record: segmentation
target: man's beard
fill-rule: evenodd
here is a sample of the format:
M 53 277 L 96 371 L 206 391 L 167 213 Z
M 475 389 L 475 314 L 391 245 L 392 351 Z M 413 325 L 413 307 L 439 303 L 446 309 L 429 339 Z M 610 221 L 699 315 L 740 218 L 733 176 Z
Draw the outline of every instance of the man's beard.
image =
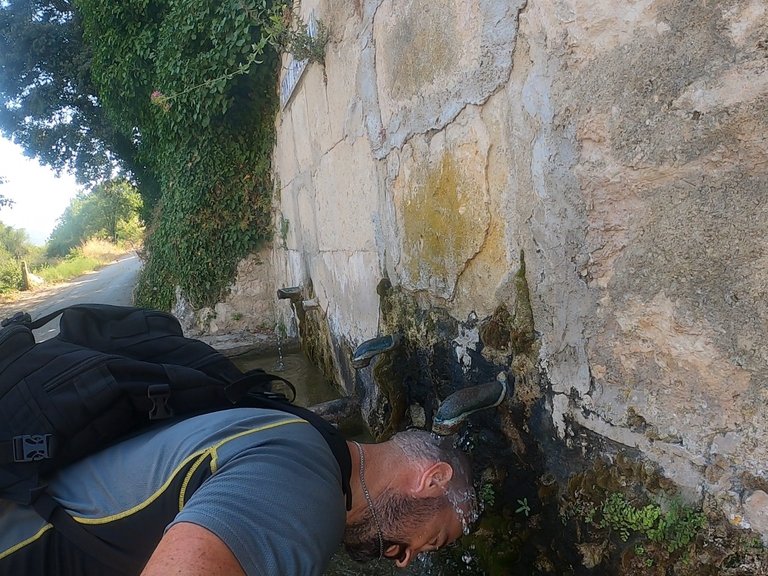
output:
M 409 532 L 414 532 L 445 505 L 445 499 L 440 497 L 415 498 L 396 493 L 388 489 L 376 499 L 375 505 L 382 532 L 384 551 L 394 544 L 400 548 L 400 553 L 394 559 L 403 554 L 407 543 L 403 541 Z M 369 507 L 359 521 L 346 527 L 343 540 L 346 551 L 353 560 L 360 562 L 366 562 L 379 558 L 380 549 L 376 522 Z

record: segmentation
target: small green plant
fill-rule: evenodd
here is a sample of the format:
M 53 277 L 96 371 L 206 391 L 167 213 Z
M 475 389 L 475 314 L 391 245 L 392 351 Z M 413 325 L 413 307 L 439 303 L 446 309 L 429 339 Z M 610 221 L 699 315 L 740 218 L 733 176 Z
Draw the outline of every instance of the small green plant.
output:
M 659 506 L 649 505 L 642 508 L 637 508 L 627 501 L 622 493 L 612 493 L 604 503 L 602 509 L 602 519 L 599 524 L 601 528 L 609 528 L 618 532 L 622 541 L 626 542 L 633 532 L 647 532 L 655 526 L 661 515 Z
M 330 37 L 329 30 L 322 21 L 313 18 L 311 24 L 307 24 L 296 14 L 285 8 L 282 12 L 273 11 L 270 15 L 266 31 L 270 44 L 278 50 L 284 50 L 292 55 L 297 60 L 307 60 L 311 62 L 324 63 L 326 47 Z
M 706 525 L 706 518 L 703 513 L 687 507 L 675 499 L 670 505 L 668 511 L 660 519 L 658 525 L 648 532 L 648 537 L 653 541 L 662 543 L 670 553 L 684 548 L 695 538 L 698 531 Z
M 634 547 L 635 554 L 642 559 L 643 564 L 647 567 L 651 567 L 654 565 L 654 561 L 652 557 L 648 556 L 647 557 L 648 551 L 643 545 L 639 544 Z
M 243 318 L 243 314 L 239 312 L 235 312 L 231 315 L 231 319 L 236 322 L 241 320 Z
M 479 499 L 485 507 L 490 508 L 495 505 L 495 498 L 496 496 L 494 487 L 489 483 L 483 483 L 478 492 Z
M 531 510 L 526 497 L 522 499 L 518 499 L 517 502 L 519 506 L 515 511 L 515 513 L 522 513 L 527 517 L 529 517 Z
M 298 22 L 295 29 L 288 31 L 285 44 L 286 50 L 292 54 L 297 60 L 307 60 L 310 62 L 324 63 L 326 47 L 329 39 L 329 33 L 328 29 L 321 21 L 317 21 L 314 34 L 310 33 L 309 27 L 304 22 Z
M 695 537 L 697 533 L 706 523 L 704 514 L 684 506 L 678 501 L 671 502 L 666 513 L 658 504 L 650 504 L 639 508 L 630 503 L 622 493 L 612 493 L 604 502 L 601 511 L 602 517 L 597 525 L 602 528 L 607 528 L 617 532 L 622 541 L 626 542 L 632 534 L 639 534 L 663 546 L 669 553 L 673 553 L 687 546 Z

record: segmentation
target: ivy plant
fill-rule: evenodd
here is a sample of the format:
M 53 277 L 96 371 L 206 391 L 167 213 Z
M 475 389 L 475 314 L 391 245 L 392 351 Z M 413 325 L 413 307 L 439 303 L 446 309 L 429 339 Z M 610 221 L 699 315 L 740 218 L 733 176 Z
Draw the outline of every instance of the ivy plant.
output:
M 107 0 L 76 0 L 83 19 L 85 38 L 94 51 L 90 70 L 101 102 L 117 127 L 136 144 L 141 165 L 154 174 L 161 192 L 144 205 L 152 215 L 145 244 L 145 263 L 136 293 L 137 304 L 164 309 L 172 307 L 177 285 L 197 308 L 217 301 L 233 278 L 237 262 L 270 236 L 270 213 L 271 201 L 270 156 L 274 138 L 274 117 L 276 109 L 277 56 L 272 31 L 285 6 L 265 0 L 240 0 L 211 3 L 188 0 L 127 0 L 118 4 Z

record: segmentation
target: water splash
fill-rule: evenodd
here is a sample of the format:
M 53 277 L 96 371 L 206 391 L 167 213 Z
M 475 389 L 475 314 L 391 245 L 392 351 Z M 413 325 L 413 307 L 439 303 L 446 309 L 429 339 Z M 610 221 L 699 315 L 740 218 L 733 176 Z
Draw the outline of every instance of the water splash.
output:
M 277 345 L 278 358 L 274 367 L 273 370 L 277 372 L 285 371 L 285 365 L 283 353 L 282 342 L 285 337 L 285 329 L 284 325 L 280 321 L 276 325 L 275 330 Z

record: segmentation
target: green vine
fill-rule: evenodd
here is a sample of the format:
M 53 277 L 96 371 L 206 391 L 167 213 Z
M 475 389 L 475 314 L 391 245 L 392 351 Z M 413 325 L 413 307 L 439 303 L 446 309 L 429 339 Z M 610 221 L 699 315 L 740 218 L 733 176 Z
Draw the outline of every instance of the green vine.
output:
M 104 110 L 137 149 L 135 157 L 159 185 L 161 194 L 150 197 L 147 188 L 140 186 L 147 211 L 152 214 L 144 247 L 145 262 L 135 296 L 137 304 L 163 309 L 172 308 L 177 285 L 196 308 L 212 304 L 221 296 L 234 277 L 238 261 L 271 237 L 271 184 L 270 168 L 277 100 L 278 67 L 276 26 L 285 12 L 285 2 L 264 0 L 224 0 L 214 3 L 185 0 L 127 0 L 117 3 L 106 0 L 75 0 L 84 23 L 85 36 L 93 51 L 92 74 Z
M 175 300 L 177 286 L 196 308 L 210 305 L 220 299 L 235 275 L 237 262 L 271 238 L 271 159 L 277 103 L 278 51 L 295 51 L 294 56 L 322 62 L 329 32 L 319 23 L 313 32 L 291 13 L 288 0 L 223 0 L 214 3 L 189 0 L 74 0 L 83 22 L 85 40 L 92 51 L 91 73 L 102 108 L 125 139 L 135 147 L 136 173 L 148 176 L 138 185 L 144 200 L 145 216 L 152 214 L 144 244 L 144 265 L 134 298 L 139 305 L 170 310 Z M 288 223 L 286 219 L 280 235 L 285 242 Z

